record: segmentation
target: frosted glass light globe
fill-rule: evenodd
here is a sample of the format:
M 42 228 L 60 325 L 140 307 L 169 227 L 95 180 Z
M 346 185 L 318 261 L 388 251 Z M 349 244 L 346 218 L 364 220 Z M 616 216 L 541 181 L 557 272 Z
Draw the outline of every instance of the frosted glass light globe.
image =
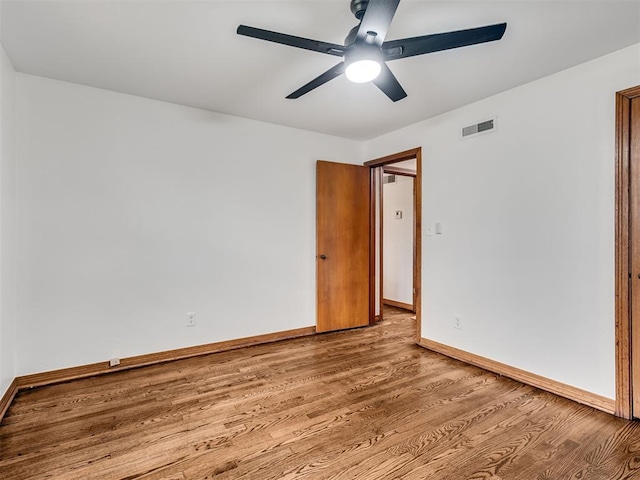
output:
M 371 60 L 359 60 L 347 65 L 345 73 L 347 78 L 351 81 L 357 83 L 365 83 L 374 80 L 380 74 L 381 66 L 377 61 Z

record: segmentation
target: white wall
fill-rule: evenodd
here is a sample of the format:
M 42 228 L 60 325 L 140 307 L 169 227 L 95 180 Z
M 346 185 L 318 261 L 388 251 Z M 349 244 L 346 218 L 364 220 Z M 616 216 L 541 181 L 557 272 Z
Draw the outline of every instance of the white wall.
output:
M 0 397 L 5 393 L 16 374 L 16 350 L 17 346 L 16 327 L 16 280 L 14 246 L 15 224 L 15 82 L 16 75 L 13 67 L 2 46 L 0 44 Z
M 9 94 L 13 70 L 3 56 L 0 246 L 5 263 L 11 244 L 11 174 L 14 147 L 17 160 L 18 343 L 15 363 L 15 304 L 9 304 L 11 267 L 2 266 L 0 335 L 2 387 L 13 376 L 139 354 L 312 325 L 315 321 L 315 159 L 357 163 L 423 145 L 423 223 L 443 222 L 444 235 L 423 238 L 423 336 L 609 397 L 614 397 L 613 253 L 614 197 L 614 92 L 640 83 L 640 46 L 634 46 L 379 138 L 362 145 L 355 142 L 17 73 L 16 144 L 12 146 Z M 459 128 L 498 115 L 498 132 L 460 141 Z M 198 312 L 198 326 L 185 328 L 185 312 Z M 453 315 L 462 316 L 462 330 L 453 329 Z
M 615 92 L 640 83 L 640 45 L 636 45 L 365 143 L 365 158 L 374 158 L 421 145 L 423 149 L 423 223 L 442 221 L 444 235 L 423 236 L 423 327 L 422 336 L 611 398 L 614 394 L 614 152 Z M 459 139 L 460 128 L 497 115 L 499 131 L 471 139 Z M 453 329 L 454 314 L 462 317 L 462 330 Z
M 395 175 L 396 183 L 383 184 L 383 295 L 385 299 L 412 305 L 413 301 L 413 177 Z M 402 218 L 398 220 L 395 216 L 396 211 L 402 211 Z
M 316 159 L 362 163 L 362 143 L 346 140 L 28 75 L 17 74 L 18 245 L 19 375 L 189 346 L 315 325 L 315 163 Z M 197 311 L 197 327 L 185 327 L 185 313 Z

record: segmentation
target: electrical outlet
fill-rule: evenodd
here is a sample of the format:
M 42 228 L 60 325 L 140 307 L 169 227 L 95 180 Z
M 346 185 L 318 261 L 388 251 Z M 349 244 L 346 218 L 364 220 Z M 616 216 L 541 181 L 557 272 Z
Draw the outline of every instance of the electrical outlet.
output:
M 186 326 L 188 327 L 192 327 L 196 325 L 196 312 L 186 313 Z
M 459 315 L 455 315 L 457 316 L 454 316 L 454 323 L 453 325 L 455 329 L 462 329 L 462 320 L 460 316 Z
M 120 365 L 120 359 L 118 358 L 113 358 L 109 360 L 109 363 L 110 367 L 114 367 Z

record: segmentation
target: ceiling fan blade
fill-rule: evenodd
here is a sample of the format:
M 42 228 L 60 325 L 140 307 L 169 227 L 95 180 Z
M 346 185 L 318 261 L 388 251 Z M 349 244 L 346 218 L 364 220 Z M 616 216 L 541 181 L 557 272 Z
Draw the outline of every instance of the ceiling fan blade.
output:
M 248 26 L 244 25 L 240 25 L 237 30 L 237 34 L 281 44 L 299 48 L 337 56 L 343 56 L 346 50 L 344 46 L 336 44 L 309 39 L 290 35 Z
M 400 84 L 387 65 L 383 62 L 381 71 L 378 77 L 372 82 L 394 102 L 402 99 L 406 97 L 406 93 Z
M 341 62 L 322 74 L 292 93 L 285 98 L 290 99 L 296 99 L 316 88 L 322 85 L 344 73 L 345 69 L 345 62 Z
M 386 42 L 382 45 L 382 49 L 385 56 L 385 60 L 393 60 L 440 51 L 462 47 L 477 44 L 500 40 L 504 34 L 507 24 L 502 23 L 493 25 L 457 31 L 396 40 Z
M 365 13 L 361 21 L 356 37 L 356 43 L 363 43 L 381 46 L 383 43 L 394 15 L 398 6 L 400 0 L 370 0 L 366 8 Z M 372 37 L 368 32 L 374 32 L 375 36 Z

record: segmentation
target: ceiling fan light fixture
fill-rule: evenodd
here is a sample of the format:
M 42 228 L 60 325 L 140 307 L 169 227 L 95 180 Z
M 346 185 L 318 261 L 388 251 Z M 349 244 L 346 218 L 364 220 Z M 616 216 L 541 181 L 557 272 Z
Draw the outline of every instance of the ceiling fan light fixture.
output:
M 354 83 L 364 83 L 369 82 L 377 78 L 381 71 L 381 66 L 379 62 L 371 59 L 365 59 L 352 62 L 347 65 L 345 72 L 347 78 Z
M 243 25 L 238 25 L 237 34 L 325 54 L 341 57 L 341 61 L 337 64 L 288 95 L 286 99 L 296 99 L 344 74 L 350 81 L 358 83 L 373 82 L 391 101 L 396 102 L 405 98 L 407 94 L 389 68 L 386 61 L 394 60 L 500 40 L 505 32 L 507 24 L 503 23 L 467 29 L 387 41 L 386 37 L 400 0 L 351 0 L 351 9 L 359 23 L 350 30 L 342 44 L 336 44 Z

